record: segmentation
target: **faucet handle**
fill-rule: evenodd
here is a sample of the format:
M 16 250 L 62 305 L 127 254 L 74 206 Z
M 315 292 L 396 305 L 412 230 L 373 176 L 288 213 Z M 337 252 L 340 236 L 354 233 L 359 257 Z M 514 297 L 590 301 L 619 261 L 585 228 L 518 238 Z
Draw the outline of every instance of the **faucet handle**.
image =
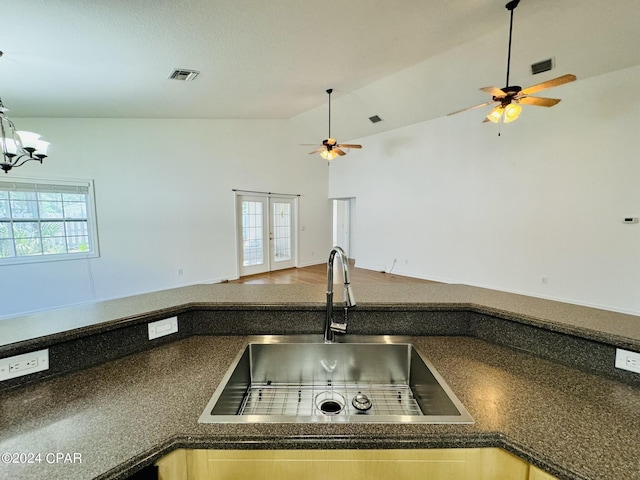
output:
M 348 308 L 346 305 L 344 308 L 344 322 L 340 323 L 336 322 L 332 319 L 331 321 L 330 328 L 333 332 L 345 334 L 347 330 L 347 316 Z
M 345 323 L 340 323 L 332 321 L 330 325 L 330 329 L 335 332 L 344 334 L 347 330 L 347 324 Z

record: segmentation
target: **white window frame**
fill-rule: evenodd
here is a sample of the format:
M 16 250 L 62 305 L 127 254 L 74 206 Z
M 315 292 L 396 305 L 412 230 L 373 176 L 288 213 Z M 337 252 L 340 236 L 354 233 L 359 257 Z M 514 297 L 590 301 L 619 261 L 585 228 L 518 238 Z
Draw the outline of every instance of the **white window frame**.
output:
M 5 179 L 3 175 L 0 179 L 0 190 L 5 191 L 12 188 L 23 190 L 36 191 L 40 188 L 46 190 L 47 186 L 65 189 L 76 187 L 87 189 L 87 231 L 89 239 L 90 250 L 81 252 L 17 256 L 0 258 L 0 266 L 9 265 L 36 263 L 94 258 L 99 256 L 99 246 L 97 230 L 97 221 L 93 180 L 83 179 L 67 179 L 12 177 Z

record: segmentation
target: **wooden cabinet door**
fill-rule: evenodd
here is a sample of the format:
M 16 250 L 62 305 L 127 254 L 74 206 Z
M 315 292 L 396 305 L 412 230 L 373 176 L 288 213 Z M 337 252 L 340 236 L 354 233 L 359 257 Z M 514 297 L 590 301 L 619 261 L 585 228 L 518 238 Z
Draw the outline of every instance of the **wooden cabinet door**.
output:
M 467 480 L 472 478 L 476 480 L 528 480 L 529 465 L 517 457 L 497 448 L 477 449 L 361 450 L 189 450 L 187 460 L 188 480 L 270 480 L 274 479 L 341 480 L 386 480 L 395 478 L 405 480 Z M 161 480 L 175 480 L 162 477 Z
M 528 480 L 558 480 L 558 478 L 532 465 L 530 467 L 529 476 Z

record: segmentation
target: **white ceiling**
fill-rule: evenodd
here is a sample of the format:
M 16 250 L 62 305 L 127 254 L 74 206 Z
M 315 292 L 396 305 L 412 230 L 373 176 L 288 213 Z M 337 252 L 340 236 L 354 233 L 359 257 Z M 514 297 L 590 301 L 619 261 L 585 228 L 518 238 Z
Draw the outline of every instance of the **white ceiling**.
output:
M 336 99 L 381 83 L 386 78 L 467 44 L 478 45 L 493 58 L 473 58 L 451 69 L 451 81 L 440 80 L 439 91 L 429 93 L 429 85 L 406 85 L 413 95 L 431 94 L 446 100 L 450 111 L 486 100 L 476 89 L 490 83 L 502 87 L 505 72 L 509 14 L 502 0 L 29 0 L 3 0 L 0 45 L 0 94 L 12 117 L 79 117 L 288 119 L 326 103 L 325 89 L 333 87 Z M 572 72 L 582 78 L 640 64 L 640 0 L 522 0 L 514 16 L 514 63 L 523 71 L 530 63 L 553 56 L 564 68 L 541 80 Z M 175 67 L 199 70 L 202 74 L 192 82 L 180 82 L 166 79 Z M 376 97 L 384 110 L 386 92 L 357 97 L 367 104 L 368 114 L 385 114 L 377 110 Z M 442 105 L 434 115 L 444 114 Z M 463 89 L 466 94 L 453 97 Z

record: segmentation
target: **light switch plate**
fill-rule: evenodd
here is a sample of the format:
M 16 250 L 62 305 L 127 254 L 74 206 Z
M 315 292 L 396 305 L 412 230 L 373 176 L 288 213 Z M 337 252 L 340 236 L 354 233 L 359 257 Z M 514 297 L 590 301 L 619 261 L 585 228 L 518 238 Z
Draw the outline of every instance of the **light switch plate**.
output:
M 0 381 L 2 381 L 37 372 L 49 369 L 49 349 L 42 350 L 0 359 Z
M 171 334 L 178 332 L 178 320 L 176 316 L 169 318 L 149 323 L 148 326 L 148 335 L 150 340 Z
M 621 369 L 628 370 L 636 373 L 640 373 L 640 353 L 633 352 L 621 349 L 616 349 L 616 356 L 615 367 Z

